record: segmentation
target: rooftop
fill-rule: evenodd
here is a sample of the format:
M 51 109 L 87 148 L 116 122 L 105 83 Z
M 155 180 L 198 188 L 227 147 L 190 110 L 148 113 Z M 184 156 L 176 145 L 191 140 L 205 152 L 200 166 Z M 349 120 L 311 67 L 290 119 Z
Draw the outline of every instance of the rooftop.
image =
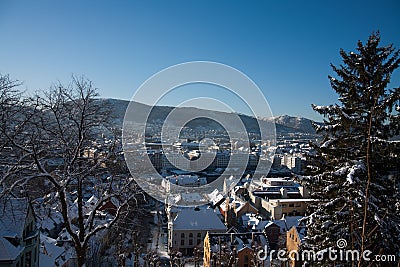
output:
M 201 209 L 197 210 L 189 208 L 182 210 L 177 216 L 174 221 L 174 227 L 173 225 L 174 230 L 221 230 L 225 231 L 226 229 L 225 225 L 221 221 L 215 212 L 211 209 Z
M 6 238 L 0 237 L 0 261 L 11 261 L 15 260 L 18 256 L 24 249 L 24 247 L 18 246 L 17 247 L 10 243 Z
M 0 235 L 3 236 L 16 235 L 22 238 L 23 234 L 24 226 L 26 217 L 28 213 L 28 198 L 2 198 L 0 201 Z

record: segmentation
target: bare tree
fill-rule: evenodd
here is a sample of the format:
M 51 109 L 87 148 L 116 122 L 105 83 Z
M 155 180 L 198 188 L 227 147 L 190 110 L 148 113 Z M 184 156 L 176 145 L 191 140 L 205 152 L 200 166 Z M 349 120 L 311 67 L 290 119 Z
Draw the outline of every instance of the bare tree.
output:
M 17 143 L 24 147 L 24 138 L 22 137 L 26 131 L 27 123 L 33 115 L 34 113 L 31 109 L 27 109 L 25 105 L 26 103 L 22 96 L 22 92 L 19 90 L 20 82 L 16 80 L 12 80 L 8 75 L 0 75 L 0 184 L 2 193 L 0 196 L 4 195 L 4 192 L 9 192 L 8 187 L 4 185 L 11 183 L 15 177 L 26 169 L 31 169 L 27 159 L 30 155 L 26 153 L 13 144 Z
M 79 266 L 83 266 L 88 251 L 89 241 L 94 237 L 112 226 L 135 198 L 138 192 L 132 178 L 125 175 L 111 175 L 107 180 L 101 179 L 101 174 L 106 172 L 110 173 L 108 166 L 114 164 L 120 153 L 120 141 L 112 126 L 111 109 L 98 99 L 97 90 L 90 81 L 82 77 L 73 77 L 71 84 L 67 86 L 59 84 L 30 98 L 28 103 L 23 103 L 24 108 L 21 113 L 21 119 L 16 126 L 18 131 L 3 129 L 8 144 L 16 150 L 20 151 L 18 158 L 1 179 L 3 189 L 3 193 L 12 192 L 29 184 L 33 184 L 39 180 L 45 181 L 51 191 L 55 193 L 52 201 L 58 203 L 58 208 L 62 215 L 66 230 L 71 237 L 73 242 Z M 111 202 L 117 207 L 109 219 L 100 219 L 99 212 L 104 205 Z M 85 193 L 96 191 L 98 196 L 95 202 L 89 208 L 85 204 Z M 60 164 L 51 164 L 56 158 Z M 21 166 L 27 166 L 22 173 Z

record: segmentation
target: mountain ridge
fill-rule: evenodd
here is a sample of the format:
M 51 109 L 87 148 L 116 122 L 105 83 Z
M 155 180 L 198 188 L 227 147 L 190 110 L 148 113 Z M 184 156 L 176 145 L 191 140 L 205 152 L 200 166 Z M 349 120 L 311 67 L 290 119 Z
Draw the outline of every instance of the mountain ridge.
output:
M 297 117 L 286 115 L 281 115 L 279 116 L 275 116 L 271 118 L 264 118 L 265 120 L 270 121 L 273 119 L 275 123 L 277 133 L 298 133 L 315 134 L 315 130 L 312 124 L 315 123 L 319 123 L 310 119 L 302 117 Z M 103 105 L 108 105 L 112 110 L 112 115 L 115 120 L 115 123 L 121 125 L 124 119 L 126 110 L 130 102 L 131 101 L 126 100 L 110 98 L 100 98 L 95 100 L 104 102 Z M 152 113 L 149 117 L 149 121 L 157 119 L 165 119 L 166 115 L 175 107 L 167 106 L 155 106 L 152 111 Z M 253 125 L 257 120 L 253 117 L 248 115 L 242 114 L 230 113 L 219 111 L 209 111 L 212 112 L 218 112 L 227 116 L 238 115 L 243 120 L 245 124 L 249 125 Z M 135 103 L 139 109 L 148 110 L 152 108 L 145 104 L 141 103 Z M 181 109 L 185 109 L 189 112 L 196 114 L 196 110 L 200 109 L 193 107 L 178 107 Z

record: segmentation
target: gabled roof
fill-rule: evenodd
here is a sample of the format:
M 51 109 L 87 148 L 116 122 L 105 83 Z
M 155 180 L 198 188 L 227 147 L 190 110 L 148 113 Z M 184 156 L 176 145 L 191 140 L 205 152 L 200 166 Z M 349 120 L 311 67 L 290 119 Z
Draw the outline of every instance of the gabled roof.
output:
M 176 230 L 221 230 L 225 231 L 226 229 L 225 225 L 224 225 L 215 212 L 211 209 L 202 209 L 198 210 L 186 208 L 181 210 L 178 214 L 174 221 L 173 229 Z
M 236 251 L 239 253 L 240 253 L 247 250 L 251 252 L 254 251 L 248 246 L 250 245 L 244 245 L 244 246 Z
M 45 254 L 51 258 L 53 259 L 53 265 L 55 259 L 65 252 L 65 249 L 62 247 L 56 246 L 56 240 L 41 234 L 40 237 L 41 244 L 43 248 L 43 254 Z
M 300 220 L 304 217 L 302 216 L 285 216 L 284 221 L 285 219 L 288 231 L 291 227 L 295 226 L 295 227 L 299 226 Z
M 256 228 L 257 229 L 263 231 L 261 230 L 267 229 L 267 228 L 272 226 L 280 228 L 277 224 L 272 221 L 268 220 L 264 221 L 259 221 L 259 222 Z
M 301 216 L 286 216 L 279 220 L 274 220 L 273 222 L 281 228 L 281 233 L 283 233 L 289 230 L 294 226 L 297 227 L 299 224 L 300 219 L 304 218 Z
M 2 237 L 0 237 L 0 262 L 3 261 L 12 261 L 16 259 L 24 249 L 24 247 L 18 246 L 17 247 L 12 244 L 6 239 Z
M 29 205 L 27 198 L 2 198 L 0 201 L 0 236 L 4 237 L 5 235 L 9 236 L 10 235 L 16 235 L 21 238 L 22 238 L 26 218 L 28 213 Z
M 242 205 L 236 209 L 237 214 L 238 213 L 243 209 L 247 212 L 251 212 L 258 213 L 258 212 L 257 208 L 252 205 L 248 200 L 247 202 L 246 202 Z

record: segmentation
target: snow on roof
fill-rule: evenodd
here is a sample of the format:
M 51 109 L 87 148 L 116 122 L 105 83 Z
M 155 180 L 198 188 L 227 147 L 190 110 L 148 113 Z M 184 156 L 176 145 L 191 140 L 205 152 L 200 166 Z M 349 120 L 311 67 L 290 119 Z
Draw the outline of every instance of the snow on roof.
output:
M 50 230 L 54 229 L 55 225 L 54 221 L 49 217 L 46 218 L 41 221 L 41 228 L 44 229 Z
M 213 205 L 215 205 L 224 199 L 224 196 L 220 193 L 219 193 L 218 189 L 215 189 L 212 193 L 208 194 L 208 196 Z
M 40 223 L 42 229 L 44 229 L 51 230 L 55 228 L 57 224 L 61 224 L 63 221 L 62 214 L 58 211 L 54 210 L 56 211 L 52 211 L 52 213 L 48 216 L 43 216 L 43 217 L 39 223 Z
M 297 227 L 299 224 L 300 219 L 304 218 L 301 216 L 287 216 L 283 219 L 286 221 L 286 224 L 288 228 L 288 230 L 293 226 Z
M 295 229 L 297 230 L 300 240 L 303 241 L 307 233 L 306 228 L 304 227 L 300 227 L 300 226 Z
M 63 228 L 59 234 L 57 238 L 58 241 L 72 241 L 72 238 L 68 232 L 66 228 Z M 74 225 L 71 225 L 72 230 L 76 232 L 78 232 L 78 228 Z
M 92 195 L 87 201 L 86 203 L 92 205 L 93 205 L 97 204 L 98 200 L 99 200 L 96 196 Z
M 43 267 L 51 267 L 55 266 L 55 262 L 53 258 L 50 256 L 46 254 L 41 253 L 39 254 L 39 258 L 40 266 Z
M 43 254 L 47 255 L 49 257 L 53 260 L 53 266 L 54 264 L 54 260 L 58 257 L 65 252 L 65 249 L 56 245 L 56 240 L 41 234 L 40 237 L 41 245 L 43 248 Z
M 200 185 L 204 185 L 207 183 L 207 179 L 204 177 L 200 177 L 196 175 L 181 175 L 177 176 L 169 176 L 165 178 L 170 181 L 173 184 L 177 184 L 182 186 L 187 185 L 191 185 L 199 183 Z
M 249 206 L 250 207 L 254 209 L 255 210 L 257 210 L 257 208 L 252 205 L 248 200 L 247 202 L 243 203 L 241 203 L 241 207 L 240 205 L 236 210 L 238 212 L 245 207 Z
M 2 237 L 0 237 L 0 261 L 12 261 L 16 259 L 24 249 L 24 247 L 18 246 L 16 247 L 13 245 L 6 239 Z
M 285 216 L 285 217 L 279 220 L 274 220 L 273 222 L 281 228 L 281 233 L 283 233 L 291 229 L 293 226 L 298 227 L 300 219 L 304 218 L 301 216 Z
M 220 210 L 225 211 L 223 212 L 227 211 L 227 199 L 225 199 L 219 206 Z
M 252 250 L 249 246 L 251 245 L 247 244 L 245 245 L 243 244 L 242 248 L 238 248 L 237 252 L 239 253 L 240 252 L 244 250 L 251 250 L 252 252 Z
M 259 222 L 259 219 L 254 217 L 251 217 L 248 222 L 248 227 L 249 225 L 252 229 L 256 229 L 257 226 Z
M 282 234 L 287 232 L 286 231 L 290 229 L 287 229 L 287 228 L 286 223 L 284 220 L 274 220 L 273 222 L 277 225 L 278 225 L 280 229 L 280 233 Z
M 198 202 L 200 203 L 206 201 L 206 199 L 199 193 L 194 192 L 192 193 L 184 193 L 172 195 L 173 197 L 173 201 L 177 204 L 179 204 L 181 202 Z
M 225 231 L 226 229 L 225 225 L 221 221 L 218 217 L 216 213 L 211 209 L 202 209 L 198 210 L 190 209 L 182 209 L 178 214 L 174 221 L 174 227 L 173 225 L 174 230 L 220 230 Z
M 269 220 L 262 220 L 261 222 L 260 220 L 257 226 L 258 231 L 259 230 L 263 230 L 274 224 L 274 222 Z
M 236 236 L 235 237 L 234 244 L 238 246 L 236 247 L 243 247 L 244 245 L 243 240 L 240 238 Z
M 0 201 L 0 235 L 4 236 L 5 233 L 10 234 L 15 234 L 19 237 L 22 237 L 24 228 L 25 220 L 28 213 L 28 198 L 2 198 Z
M 250 219 L 251 221 L 253 217 L 254 219 L 254 214 L 250 213 L 246 213 L 241 216 L 241 217 L 243 224 L 243 225 L 247 225 L 250 221 Z

